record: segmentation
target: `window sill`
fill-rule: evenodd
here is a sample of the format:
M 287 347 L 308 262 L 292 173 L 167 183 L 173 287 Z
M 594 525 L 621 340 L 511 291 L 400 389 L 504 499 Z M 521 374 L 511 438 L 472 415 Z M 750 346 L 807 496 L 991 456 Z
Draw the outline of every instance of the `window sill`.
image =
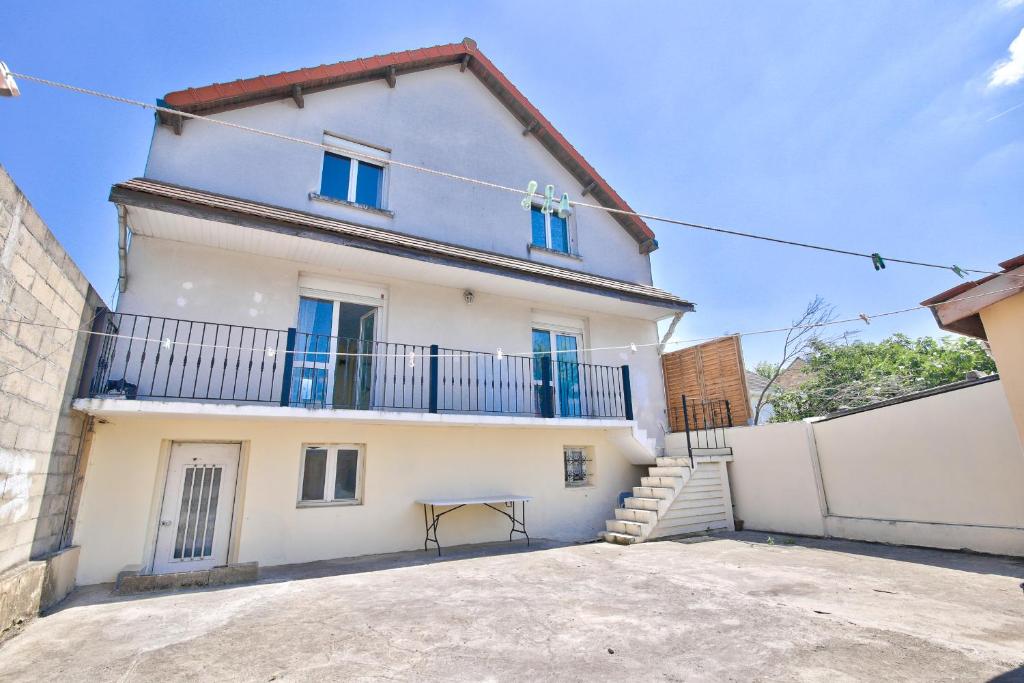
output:
M 528 242 L 528 252 L 531 253 L 535 251 L 542 253 L 556 256 L 577 261 L 581 261 L 583 260 L 580 254 L 563 252 L 545 247 L 538 246 Z
M 570 485 L 568 483 L 565 487 L 566 490 L 591 490 L 595 488 L 594 484 L 590 483 L 585 483 L 581 484 Z
M 309 199 L 311 200 L 348 207 L 391 218 L 394 218 L 394 212 L 386 209 L 383 209 L 336 198 L 325 196 L 315 192 L 309 192 Z
M 363 501 L 356 499 L 351 500 L 312 501 L 298 501 L 296 505 L 297 508 L 314 508 L 337 507 L 361 506 Z

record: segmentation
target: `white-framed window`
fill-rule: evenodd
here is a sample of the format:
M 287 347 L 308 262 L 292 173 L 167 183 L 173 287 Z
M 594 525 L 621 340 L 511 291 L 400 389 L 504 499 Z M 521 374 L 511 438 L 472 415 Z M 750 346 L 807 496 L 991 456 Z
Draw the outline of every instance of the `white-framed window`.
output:
M 531 209 L 531 246 L 543 248 L 562 253 L 576 255 L 574 232 L 571 213 L 564 218 L 558 216 L 557 210 L 550 213 L 542 212 L 540 204 L 534 204 Z
M 359 504 L 362 500 L 362 483 L 365 453 L 365 447 L 360 444 L 303 444 L 300 466 L 298 501 L 299 506 L 332 503 Z
M 564 480 L 566 488 L 572 488 L 592 485 L 592 460 L 589 447 L 573 446 L 567 446 L 563 448 L 564 464 Z
M 324 142 L 332 147 L 332 151 L 325 151 L 323 155 L 319 198 L 343 202 L 357 206 L 386 211 L 387 199 L 388 165 L 384 160 L 390 158 L 390 151 L 332 135 L 325 135 Z

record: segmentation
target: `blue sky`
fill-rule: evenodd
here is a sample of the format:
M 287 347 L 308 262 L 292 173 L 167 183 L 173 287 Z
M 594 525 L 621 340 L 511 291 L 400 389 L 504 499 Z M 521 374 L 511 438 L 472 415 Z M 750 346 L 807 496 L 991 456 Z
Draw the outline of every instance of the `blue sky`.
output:
M 278 3 L 105 3 L 102 13 L 82 2 L 48 4 L 7 0 L 0 56 L 13 69 L 148 101 L 177 88 L 472 38 L 637 210 L 850 249 L 988 269 L 1024 250 L 1024 106 L 1024 38 L 1024 0 L 719 3 L 447 3 Z M 958 282 L 952 273 L 894 265 L 877 274 L 866 261 L 654 224 L 662 248 L 654 255 L 655 283 L 698 303 L 697 313 L 686 317 L 676 336 L 691 338 L 774 327 L 789 322 L 814 295 L 821 295 L 847 316 L 907 307 Z M 23 97 L 0 100 L 0 160 L 99 290 L 108 296 L 116 275 L 116 215 L 107 198 L 110 184 L 142 173 L 154 119 L 145 111 L 22 83 Z M 917 312 L 850 327 L 870 341 L 900 330 L 913 336 L 939 333 L 929 313 Z M 747 365 L 776 356 L 780 338 L 769 334 L 744 340 Z M 515 186 L 529 179 L 507 178 Z

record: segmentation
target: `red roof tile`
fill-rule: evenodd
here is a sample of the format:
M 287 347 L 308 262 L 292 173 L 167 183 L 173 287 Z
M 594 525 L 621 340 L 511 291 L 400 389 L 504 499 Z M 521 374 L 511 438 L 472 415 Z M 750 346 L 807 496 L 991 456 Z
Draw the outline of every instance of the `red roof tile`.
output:
M 393 66 L 400 75 L 403 70 L 416 70 L 454 64 L 469 56 L 469 68 L 505 105 L 525 125 L 536 122 L 533 134 L 584 187 L 595 184 L 591 194 L 602 204 L 608 207 L 631 212 L 631 208 L 553 125 L 477 47 L 475 41 L 467 38 L 463 42 L 388 54 L 239 80 L 229 83 L 215 84 L 168 93 L 164 99 L 169 107 L 192 113 L 205 114 L 247 106 L 261 102 L 290 97 L 293 86 L 297 85 L 304 89 L 325 89 L 382 77 Z M 657 248 L 653 232 L 642 219 L 635 216 L 611 214 L 637 240 L 645 254 Z

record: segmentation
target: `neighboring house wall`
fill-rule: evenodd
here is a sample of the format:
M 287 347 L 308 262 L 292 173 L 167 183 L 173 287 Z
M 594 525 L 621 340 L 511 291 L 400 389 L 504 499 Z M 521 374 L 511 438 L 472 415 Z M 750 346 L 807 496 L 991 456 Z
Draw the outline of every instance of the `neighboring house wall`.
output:
M 1024 458 L 1000 382 L 991 381 L 914 400 L 823 421 L 728 429 L 725 437 L 735 453 L 730 472 L 736 516 L 750 529 L 949 548 L 967 548 L 985 552 L 1024 555 L 1024 497 L 1019 489 L 1024 478 Z
M 320 189 L 322 150 L 201 122 L 187 121 L 180 137 L 166 126 L 156 126 L 145 177 L 515 256 L 644 284 L 651 284 L 650 258 L 639 253 L 637 243 L 607 212 L 581 208 L 575 217 L 580 259 L 526 249 L 531 233 L 530 215 L 520 207 L 521 196 L 392 165 L 386 205 L 394 217 L 308 198 Z M 400 75 L 393 90 L 381 79 L 305 95 L 302 110 L 288 98 L 216 114 L 212 117 L 323 143 L 325 130 L 391 149 L 393 159 L 525 189 L 529 180 L 554 184 L 558 193 L 568 192 L 572 199 L 580 198 L 581 186 L 532 135 L 523 136 L 521 124 L 473 74 L 455 65 Z
M 531 537 L 571 541 L 595 539 L 618 495 L 638 482 L 640 471 L 622 457 L 605 430 L 594 428 L 452 426 L 378 425 L 339 420 L 164 418 L 120 416 L 97 426 L 75 539 L 82 549 L 78 582 L 84 584 L 111 581 L 125 565 L 145 565 L 153 560 L 157 521 L 171 441 L 230 441 L 243 443 L 239 477 L 244 499 L 235 502 L 237 518 L 228 562 L 258 561 L 264 566 L 424 548 L 424 512 L 416 499 L 470 497 L 510 494 L 533 496 L 524 513 Z M 362 504 L 303 507 L 296 505 L 303 443 L 365 443 Z M 437 532 L 443 546 L 508 540 L 509 521 L 490 510 L 472 506 L 444 516 Z M 563 451 L 565 445 L 590 447 L 592 486 L 565 486 Z
M 1020 293 L 980 310 L 980 315 L 1016 425 L 1020 442 L 1024 446 L 1024 293 Z
M 0 322 L 0 573 L 9 579 L 23 568 L 26 573 L 13 583 L 0 578 L 0 631 L 7 627 L 13 615 L 8 611 L 18 602 L 17 611 L 38 609 L 40 600 L 53 599 L 51 594 L 39 595 L 46 567 L 29 561 L 46 557 L 62 548 L 62 531 L 73 521 L 74 509 L 68 502 L 74 491 L 76 468 L 84 435 L 85 416 L 71 410 L 70 404 L 78 384 L 88 336 L 38 325 L 75 328 L 88 327 L 100 298 L 3 168 L 0 169 L 0 317 L 23 322 Z
M 710 400 L 725 399 L 729 401 L 733 425 L 746 424 L 752 415 L 748 398 L 748 390 L 739 336 L 728 336 L 698 345 L 667 353 L 662 356 L 668 409 L 674 420 L 681 420 L 682 396 L 695 400 Z

